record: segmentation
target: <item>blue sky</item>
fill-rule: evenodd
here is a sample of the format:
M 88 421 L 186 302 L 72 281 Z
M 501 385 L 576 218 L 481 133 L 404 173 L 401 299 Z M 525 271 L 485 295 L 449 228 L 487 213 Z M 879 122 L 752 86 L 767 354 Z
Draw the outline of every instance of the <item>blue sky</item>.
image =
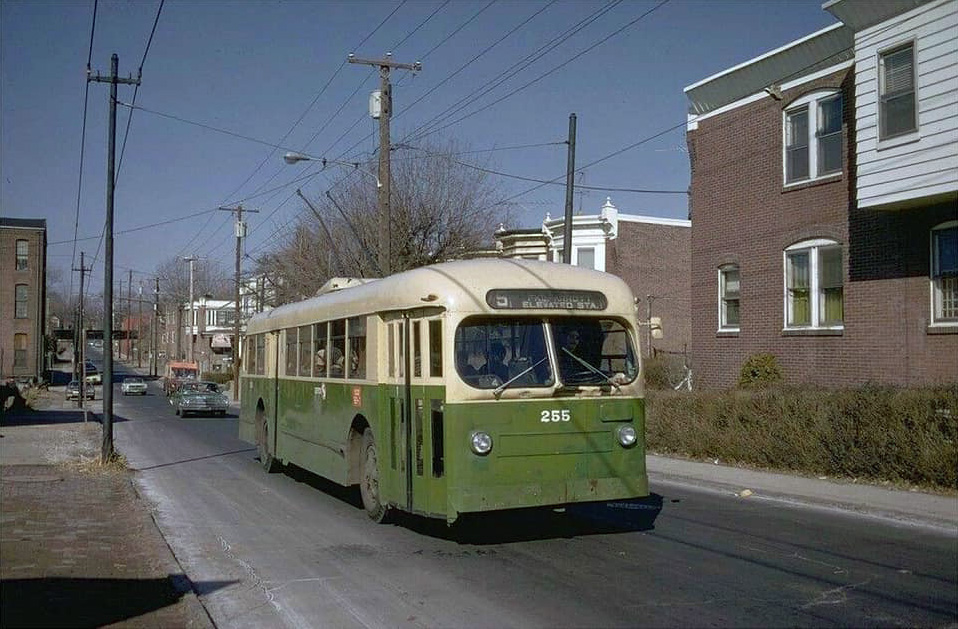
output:
M 232 270 L 234 245 L 230 214 L 214 208 L 239 202 L 261 213 L 251 216 L 246 251 L 255 256 L 275 244 L 303 209 L 294 189 L 318 197 L 347 172 L 334 167 L 299 182 L 293 181 L 316 171 L 307 165 L 286 166 L 274 144 L 333 159 L 364 160 L 377 148 L 377 124 L 367 113 L 369 93 L 378 87 L 378 74 L 369 67 L 343 63 L 347 55 L 423 62 L 421 73 L 394 72 L 393 143 L 423 141 L 413 133 L 452 108 L 434 135 L 476 150 L 460 159 L 503 173 L 537 180 L 564 179 L 569 114 L 577 113 L 576 166 L 581 167 L 621 151 L 577 175 L 578 183 L 601 188 L 576 195 L 576 210 L 594 214 L 608 195 L 623 213 L 686 218 L 686 195 L 634 193 L 611 189 L 683 191 L 689 183 L 684 126 L 629 150 L 622 149 L 685 122 L 685 86 L 835 22 L 817 0 L 690 0 L 648 1 L 530 0 L 284 1 L 166 0 L 145 63 L 129 133 L 125 134 L 130 108 L 119 106 L 117 154 L 127 136 L 115 194 L 115 274 L 124 280 L 131 268 L 136 282 L 152 277 L 158 264 L 176 255 L 209 256 Z M 82 251 L 96 260 L 91 289 L 101 291 L 109 85 L 90 83 L 82 171 L 80 165 L 86 69 L 94 1 L 0 0 L 0 216 L 48 219 L 49 266 L 67 271 Z M 135 75 L 144 55 L 160 0 L 99 0 L 90 61 L 94 73 L 108 74 L 111 54 L 118 53 L 121 76 Z M 564 186 L 537 184 L 503 176 L 492 178 L 516 219 L 510 227 L 537 227 L 546 213 L 562 214 L 565 196 Z M 522 61 L 572 27 L 605 8 L 609 9 L 577 33 L 564 36 L 537 61 Z M 117 100 L 132 103 L 134 87 L 120 85 Z M 190 121 L 246 137 L 242 138 L 184 122 Z

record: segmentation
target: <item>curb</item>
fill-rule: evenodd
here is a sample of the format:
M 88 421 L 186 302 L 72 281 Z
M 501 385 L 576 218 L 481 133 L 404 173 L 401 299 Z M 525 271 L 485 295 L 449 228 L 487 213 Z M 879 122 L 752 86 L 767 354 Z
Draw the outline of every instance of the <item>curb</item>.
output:
M 799 476 L 651 455 L 647 456 L 647 467 L 651 484 L 659 483 L 700 488 L 741 499 L 767 500 L 830 510 L 842 511 L 898 523 L 936 529 L 958 537 L 958 497 L 905 490 L 892 489 L 881 486 Z

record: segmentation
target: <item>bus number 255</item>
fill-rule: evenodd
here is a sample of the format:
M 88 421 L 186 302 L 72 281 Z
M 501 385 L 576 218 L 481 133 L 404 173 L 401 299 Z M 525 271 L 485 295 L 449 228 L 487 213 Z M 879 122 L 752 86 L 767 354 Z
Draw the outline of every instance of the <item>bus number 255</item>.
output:
M 571 419 L 571 411 L 568 409 L 554 409 L 550 410 L 541 410 L 540 420 L 542 423 L 557 422 L 569 422 Z

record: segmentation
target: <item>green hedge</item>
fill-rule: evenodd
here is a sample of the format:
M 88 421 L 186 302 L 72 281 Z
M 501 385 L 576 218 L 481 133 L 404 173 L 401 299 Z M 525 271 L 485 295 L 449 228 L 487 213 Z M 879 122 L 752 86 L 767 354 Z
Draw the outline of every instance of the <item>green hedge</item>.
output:
M 214 382 L 221 385 L 226 384 L 232 381 L 232 372 L 221 372 L 203 372 L 201 379 L 203 381 L 210 382 Z
M 803 473 L 958 489 L 958 385 L 932 388 L 900 388 L 877 386 L 840 390 L 778 387 L 764 390 L 682 393 L 667 391 L 647 391 L 647 445 L 653 451 Z

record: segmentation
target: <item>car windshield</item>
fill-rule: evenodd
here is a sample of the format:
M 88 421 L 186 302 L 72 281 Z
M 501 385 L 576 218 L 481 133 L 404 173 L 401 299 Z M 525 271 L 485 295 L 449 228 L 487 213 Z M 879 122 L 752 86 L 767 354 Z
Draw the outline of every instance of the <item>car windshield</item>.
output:
M 130 378 L 126 378 L 126 380 L 125 380 L 127 383 L 138 384 L 142 383 L 144 381 L 140 378 L 136 377 L 132 377 Z
M 216 383 L 208 382 L 196 382 L 194 383 L 184 383 L 180 389 L 184 393 L 188 392 L 193 393 L 209 393 L 207 392 L 219 393 L 219 388 Z

